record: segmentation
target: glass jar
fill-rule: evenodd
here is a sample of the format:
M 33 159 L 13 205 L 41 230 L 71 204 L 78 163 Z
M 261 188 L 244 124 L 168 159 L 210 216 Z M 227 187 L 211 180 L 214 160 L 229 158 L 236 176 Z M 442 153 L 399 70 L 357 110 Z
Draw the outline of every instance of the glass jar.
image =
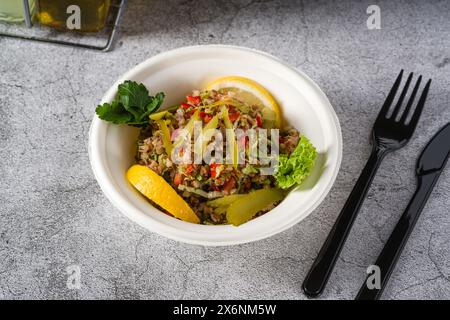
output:
M 110 6 L 111 0 L 38 0 L 38 20 L 41 24 L 59 29 L 86 32 L 97 32 L 102 30 L 105 26 Z
M 0 21 L 13 22 L 24 22 L 24 4 L 23 0 L 0 0 Z M 33 14 L 35 6 L 35 0 L 28 0 L 31 15 Z

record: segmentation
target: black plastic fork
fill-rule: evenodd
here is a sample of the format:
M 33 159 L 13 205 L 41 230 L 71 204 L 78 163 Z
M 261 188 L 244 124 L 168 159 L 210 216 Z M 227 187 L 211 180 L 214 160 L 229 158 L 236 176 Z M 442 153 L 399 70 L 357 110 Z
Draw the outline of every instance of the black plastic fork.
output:
M 404 146 L 410 139 L 415 129 L 423 109 L 432 79 L 427 82 L 414 111 L 411 110 L 423 76 L 419 76 L 405 108 L 400 117 L 399 115 L 414 73 L 410 73 L 396 104 L 389 116 L 389 111 L 400 85 L 404 70 L 401 70 L 381 109 L 373 127 L 372 134 L 373 149 L 370 157 L 334 225 L 303 283 L 303 290 L 308 297 L 316 297 L 322 293 L 344 244 L 377 170 L 385 155 Z

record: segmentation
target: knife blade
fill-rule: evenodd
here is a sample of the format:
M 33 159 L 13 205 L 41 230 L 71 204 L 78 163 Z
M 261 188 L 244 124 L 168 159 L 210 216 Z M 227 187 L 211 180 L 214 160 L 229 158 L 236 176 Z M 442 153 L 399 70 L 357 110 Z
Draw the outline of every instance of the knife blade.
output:
M 417 163 L 416 172 L 418 176 L 425 175 L 432 172 L 436 171 L 440 171 L 444 168 L 450 153 L 450 123 L 446 124 L 430 141 L 426 146 L 422 152 L 419 158 Z
M 375 266 L 379 268 L 379 282 L 372 275 L 368 275 L 355 300 L 374 300 L 379 299 L 383 291 L 407 241 L 419 217 L 421 212 L 441 173 L 444 169 L 450 154 L 450 123 L 447 123 L 444 127 L 440 129 L 426 145 L 418 159 L 416 166 L 416 173 L 418 181 L 416 190 L 413 196 L 393 231 L 376 261 Z M 372 281 L 369 287 L 369 281 Z

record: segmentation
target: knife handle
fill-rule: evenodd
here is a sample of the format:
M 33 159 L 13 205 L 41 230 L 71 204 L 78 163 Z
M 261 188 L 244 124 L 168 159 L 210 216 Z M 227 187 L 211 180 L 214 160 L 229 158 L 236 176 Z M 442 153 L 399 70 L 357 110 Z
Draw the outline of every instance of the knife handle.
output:
M 382 293 L 407 241 L 433 188 L 439 176 L 439 173 L 433 172 L 423 176 L 419 176 L 418 185 L 416 191 L 405 210 L 386 243 L 375 264 L 380 268 L 380 288 L 369 289 L 367 285 L 367 281 L 370 276 L 369 274 L 357 295 L 355 300 L 375 300 L 379 299 Z

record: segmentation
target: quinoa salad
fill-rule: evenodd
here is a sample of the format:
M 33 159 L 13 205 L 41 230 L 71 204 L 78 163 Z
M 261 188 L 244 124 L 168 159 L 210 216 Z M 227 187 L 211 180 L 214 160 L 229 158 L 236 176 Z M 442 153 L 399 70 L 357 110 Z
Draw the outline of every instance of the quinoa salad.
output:
M 166 95 L 161 91 L 152 97 L 144 84 L 128 80 L 119 85 L 115 100 L 97 106 L 96 112 L 100 119 L 119 125 L 135 126 L 140 130 L 136 148 L 136 164 L 132 165 L 126 173 L 127 181 L 155 206 L 168 215 L 190 223 L 213 225 L 229 224 L 238 226 L 266 213 L 281 203 L 286 196 L 309 176 L 314 166 L 317 155 L 317 151 L 311 142 L 295 128 L 283 124 L 280 108 L 269 91 L 253 80 L 238 76 L 226 76 L 215 80 L 203 90 L 195 90 L 177 105 L 159 110 Z
M 137 154 L 136 158 L 137 163 L 148 167 L 163 177 L 188 203 L 204 224 L 226 224 L 226 215 L 207 203 L 211 199 L 234 194 L 246 194 L 255 190 L 275 187 L 275 177 L 271 175 L 261 175 L 257 164 L 250 164 L 246 157 L 244 164 L 239 164 L 236 169 L 232 164 L 197 164 L 177 165 L 172 162 L 164 146 L 162 131 L 156 122 L 152 122 L 147 126 L 142 128 L 138 142 Z M 259 128 L 263 126 L 262 108 L 256 105 L 247 105 L 239 101 L 239 107 L 234 104 L 215 104 L 221 101 L 226 101 L 233 97 L 233 91 L 224 92 L 213 90 L 204 92 L 193 91 L 192 95 L 188 96 L 186 101 L 176 108 L 166 112 L 164 118 L 173 141 L 178 131 L 186 126 L 198 107 L 207 106 L 198 113 L 204 125 L 208 124 L 214 116 L 219 115 L 218 128 L 224 132 L 226 128 L 224 121 L 220 116 L 224 106 L 227 108 L 229 118 L 234 128 L 244 130 Z M 290 155 L 297 145 L 300 138 L 299 132 L 290 126 L 280 130 L 280 154 Z M 278 204 L 278 202 L 269 205 L 258 212 L 256 217 L 270 210 Z M 248 141 L 242 141 L 242 147 L 249 148 Z

